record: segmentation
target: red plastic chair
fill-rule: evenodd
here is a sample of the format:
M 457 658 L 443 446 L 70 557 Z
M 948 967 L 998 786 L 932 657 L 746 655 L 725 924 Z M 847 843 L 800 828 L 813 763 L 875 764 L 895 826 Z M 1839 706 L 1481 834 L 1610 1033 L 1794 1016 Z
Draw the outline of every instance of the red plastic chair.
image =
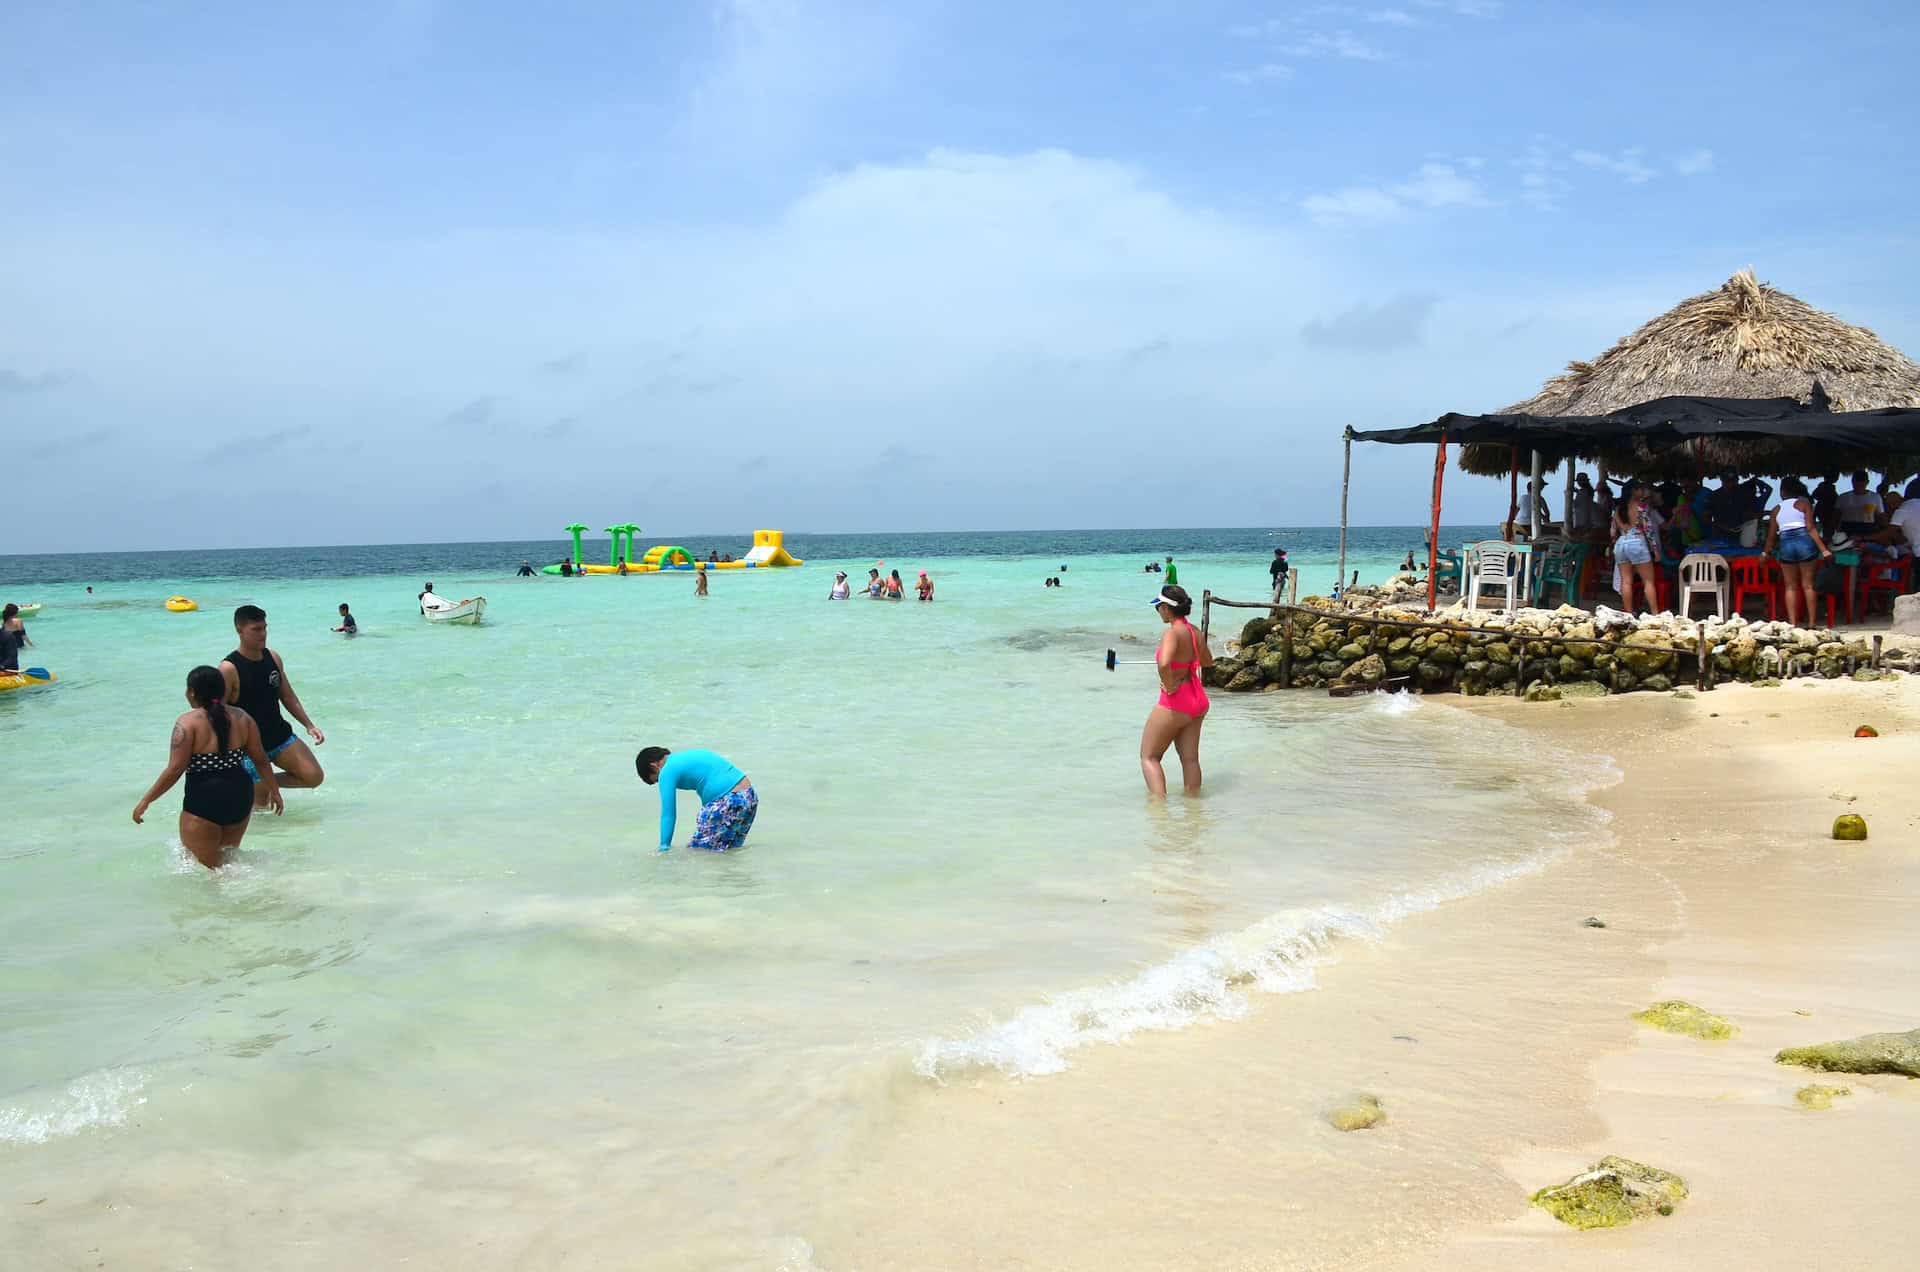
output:
M 1731 608 L 1734 615 L 1743 613 L 1745 600 L 1751 596 L 1762 596 L 1766 602 L 1767 620 L 1775 620 L 1780 596 L 1779 589 L 1782 577 L 1776 563 L 1769 558 L 1755 556 L 1733 558 L 1730 562 L 1732 593 Z
M 1872 593 L 1885 592 L 1891 598 L 1906 594 L 1911 589 L 1912 559 L 1908 558 L 1895 562 L 1862 563 L 1858 592 L 1859 611 L 1863 616 L 1871 612 L 1870 601 Z

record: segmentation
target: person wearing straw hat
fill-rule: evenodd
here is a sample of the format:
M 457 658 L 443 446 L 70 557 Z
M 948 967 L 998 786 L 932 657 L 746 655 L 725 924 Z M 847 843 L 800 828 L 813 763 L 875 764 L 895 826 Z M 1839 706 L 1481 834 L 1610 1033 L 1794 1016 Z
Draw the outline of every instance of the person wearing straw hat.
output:
M 1142 771 L 1151 797 L 1164 798 L 1168 790 L 1162 761 L 1169 746 L 1175 749 L 1181 762 L 1184 793 L 1197 794 L 1202 782 L 1199 747 L 1201 728 L 1210 703 L 1201 681 L 1203 670 L 1214 662 L 1198 630 L 1187 620 L 1193 604 L 1187 591 L 1171 582 L 1161 588 L 1151 602 L 1165 626 L 1155 658 L 1162 690 L 1143 730 L 1140 755 Z

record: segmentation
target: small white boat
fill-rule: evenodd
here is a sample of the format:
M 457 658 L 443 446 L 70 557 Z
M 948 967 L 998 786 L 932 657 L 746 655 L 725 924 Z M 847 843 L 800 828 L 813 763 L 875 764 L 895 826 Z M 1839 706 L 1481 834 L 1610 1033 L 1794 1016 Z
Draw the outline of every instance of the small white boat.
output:
M 42 603 L 21 604 L 18 609 L 18 616 L 23 619 L 37 616 L 42 610 Z
M 429 594 L 421 598 L 422 611 L 428 622 L 471 625 L 478 624 L 483 617 L 487 603 L 485 597 L 469 597 L 456 602 L 433 594 Z

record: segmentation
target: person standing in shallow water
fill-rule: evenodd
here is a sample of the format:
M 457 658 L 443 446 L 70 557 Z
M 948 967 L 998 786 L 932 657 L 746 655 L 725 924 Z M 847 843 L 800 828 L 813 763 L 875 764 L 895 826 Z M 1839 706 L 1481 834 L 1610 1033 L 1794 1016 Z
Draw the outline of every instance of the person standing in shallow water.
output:
M 1215 661 L 1198 631 L 1188 622 L 1192 601 L 1184 589 L 1169 582 L 1151 602 L 1165 625 L 1155 659 L 1162 689 L 1143 731 L 1140 756 L 1142 770 L 1150 795 L 1163 799 L 1168 791 L 1162 760 L 1169 746 L 1175 749 L 1181 762 L 1184 790 L 1188 794 L 1198 793 L 1202 783 L 1199 746 L 1202 724 L 1211 704 L 1202 684 L 1202 671 Z
M 705 564 L 701 563 L 696 568 L 696 583 L 695 596 L 704 597 L 709 595 L 707 574 Z
M 676 824 L 678 790 L 695 790 L 703 802 L 689 847 L 713 851 L 728 851 L 742 847 L 757 815 L 758 796 L 747 776 L 727 759 L 709 750 L 692 750 L 675 753 L 664 747 L 645 747 L 636 756 L 636 774 L 649 785 L 659 785 L 661 803 L 659 852 L 669 851 Z
M 244 711 L 226 708 L 222 699 L 225 680 L 220 670 L 205 665 L 194 668 L 187 677 L 186 696 L 190 709 L 178 717 L 173 727 L 167 766 L 131 812 L 133 823 L 141 825 L 152 802 L 164 795 L 184 773 L 188 785 L 177 825 L 182 844 L 207 869 L 221 866 L 226 850 L 238 846 L 246 833 L 254 807 L 255 791 L 247 770 L 250 764 L 259 772 L 263 804 L 280 815 L 285 807 L 257 726 Z
M 223 701 L 247 713 L 256 725 L 266 757 L 284 771 L 277 781 L 280 788 L 317 788 L 325 780 L 323 771 L 309 746 L 298 738 L 281 713 L 282 703 L 306 729 L 316 746 L 323 744 L 326 736 L 312 721 L 287 677 L 283 660 L 266 646 L 267 630 L 266 612 L 255 605 L 238 606 L 233 619 L 240 644 L 219 664 L 226 691 Z M 260 787 L 256 789 L 256 807 L 265 806 L 264 772 L 249 757 L 247 764 Z

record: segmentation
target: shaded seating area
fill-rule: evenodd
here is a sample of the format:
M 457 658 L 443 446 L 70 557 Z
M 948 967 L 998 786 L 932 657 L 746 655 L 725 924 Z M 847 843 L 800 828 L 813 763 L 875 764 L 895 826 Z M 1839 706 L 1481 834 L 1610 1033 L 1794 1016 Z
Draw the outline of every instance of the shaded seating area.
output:
M 1576 361 L 1532 397 L 1492 414 L 1449 413 L 1415 427 L 1347 432 L 1348 441 L 1435 447 L 1427 603 L 1434 610 L 1441 580 L 1437 536 L 1450 451 L 1469 474 L 1508 478 L 1507 567 L 1516 584 L 1476 576 L 1469 563 L 1463 595 L 1539 605 L 1556 597 L 1583 608 L 1595 604 L 1614 571 L 1610 480 L 1632 487 L 1718 480 L 1711 523 L 1702 525 L 1702 502 L 1668 509 L 1669 517 L 1688 516 L 1683 550 L 1678 529 L 1661 539 L 1653 570 L 1659 609 L 1711 605 L 1724 616 L 1764 601 L 1770 615 L 1783 618 L 1785 579 L 1779 563 L 1764 554 L 1770 499 L 1745 513 L 1745 525 L 1730 530 L 1718 499 L 1730 489 L 1770 494 L 1773 479 L 1869 471 L 1881 474 L 1883 486 L 1920 471 L 1920 366 L 1867 330 L 1820 311 L 1744 272 L 1653 319 L 1591 361 Z M 1844 608 L 1850 622 L 1914 588 L 1911 531 L 1881 520 L 1879 542 L 1838 544 L 1818 587 L 1830 613 Z M 1542 479 L 1559 468 L 1565 470 L 1565 508 L 1558 527 L 1547 521 Z M 1575 507 L 1575 464 L 1595 466 L 1598 482 L 1579 477 L 1585 505 Z M 1470 544 L 1461 559 L 1486 555 L 1486 544 Z

